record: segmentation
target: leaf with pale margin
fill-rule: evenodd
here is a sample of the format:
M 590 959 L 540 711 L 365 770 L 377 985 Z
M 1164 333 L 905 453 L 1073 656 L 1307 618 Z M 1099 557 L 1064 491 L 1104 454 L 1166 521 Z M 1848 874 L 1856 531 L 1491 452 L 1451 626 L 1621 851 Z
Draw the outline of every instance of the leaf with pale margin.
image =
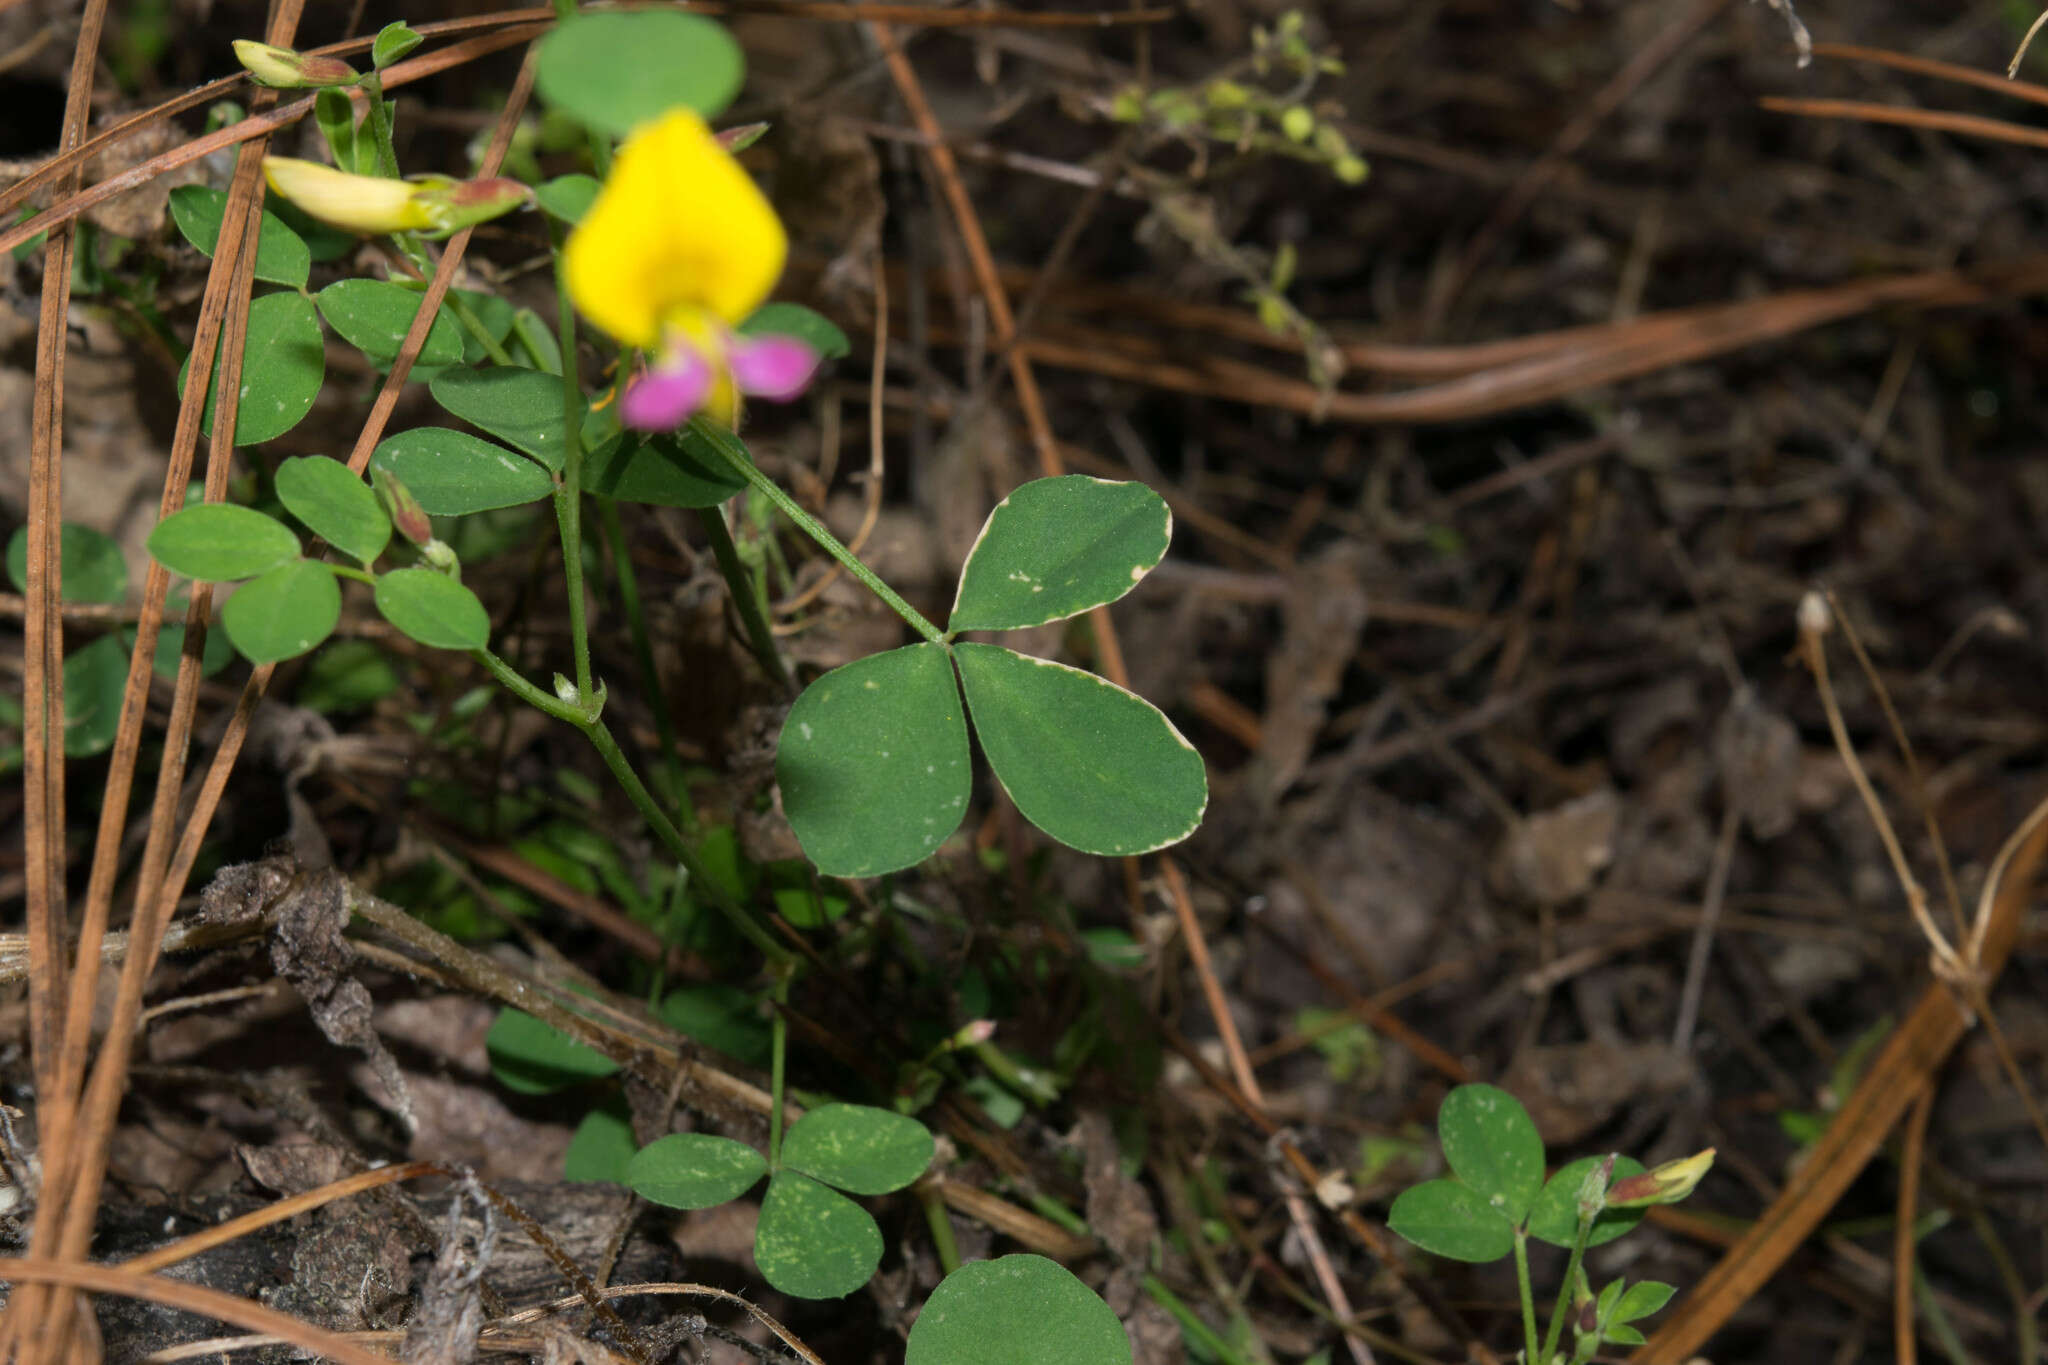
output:
M 978 738 L 995 774 L 1025 817 L 1054 838 L 1079 850 L 1106 856 L 1128 856 L 1154 851 L 1185 839 L 1199 825 L 1208 798 L 1202 758 L 1155 706 L 1092 673 L 985 644 L 961 643 L 954 650 Z
M 963 567 L 949 628 L 952 632 L 1025 628 L 1063 619 L 1122 598 L 1164 557 L 1171 535 L 1171 513 L 1162 499 L 1146 485 L 1071 475 L 1030 481 L 1014 491 L 992 510 Z
M 971 788 L 970 754 L 960 699 L 944 647 L 924 643 L 870 656 L 829 672 L 812 683 L 791 708 L 778 743 L 776 773 L 786 814 L 807 857 L 827 876 L 872 877 L 908 867 L 930 855 L 959 826 Z

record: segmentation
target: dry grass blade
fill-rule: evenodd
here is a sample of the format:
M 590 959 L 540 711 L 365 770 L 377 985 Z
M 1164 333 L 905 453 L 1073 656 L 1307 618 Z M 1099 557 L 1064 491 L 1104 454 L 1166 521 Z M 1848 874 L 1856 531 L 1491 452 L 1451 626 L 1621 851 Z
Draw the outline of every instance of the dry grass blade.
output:
M 420 1161 L 385 1167 L 349 1176 L 195 1233 L 152 1251 L 120 1263 L 121 1269 L 138 1274 L 155 1272 L 250 1234 L 258 1230 L 357 1193 L 430 1174 L 455 1174 L 439 1162 Z
M 0 1282 L 61 1286 L 141 1299 L 192 1312 L 288 1342 L 313 1355 L 349 1365 L 391 1365 L 391 1358 L 366 1349 L 342 1335 L 310 1325 L 276 1310 L 215 1290 L 163 1277 L 138 1274 L 123 1267 L 12 1258 L 0 1260 Z
M 2048 148 L 2048 130 L 2035 129 L 2002 120 L 1950 111 L 1928 110 L 1863 101 L 1810 98 L 1765 97 L 1758 104 L 1766 110 L 1818 118 L 1834 118 L 1923 129 L 2006 142 L 2034 148 Z
M 1930 983 L 1906 1019 L 1871 1062 L 1858 1085 L 1776 1201 L 1683 1300 L 1653 1338 L 1631 1358 L 1635 1365 L 1678 1365 L 1692 1358 L 1714 1333 L 1769 1280 L 1818 1225 L 1871 1158 L 1972 1023 L 1968 1012 L 1945 982 Z M 2008 840 L 1994 864 L 1983 894 L 1988 910 L 1981 962 L 1987 981 L 2001 969 L 2016 940 L 2048 842 L 2048 801 L 2043 802 Z
M 1960 83 L 2040 104 L 2048 104 L 2048 87 L 1998 76 L 1972 68 L 1911 54 L 1847 44 L 1816 43 L 1814 49 L 1815 55 L 1853 61 L 1863 61 L 1907 72 Z

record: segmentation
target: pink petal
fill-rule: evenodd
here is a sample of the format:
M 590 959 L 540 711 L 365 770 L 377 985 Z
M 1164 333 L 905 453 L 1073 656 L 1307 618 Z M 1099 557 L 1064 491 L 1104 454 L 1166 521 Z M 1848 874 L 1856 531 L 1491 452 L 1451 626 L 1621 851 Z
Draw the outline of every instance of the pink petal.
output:
M 669 431 L 679 426 L 702 406 L 713 384 L 710 366 L 694 351 L 678 350 L 656 367 L 629 381 L 622 398 L 620 412 L 622 423 L 629 428 L 650 432 Z
M 803 391 L 817 370 L 821 357 L 809 345 L 793 336 L 772 334 L 758 337 L 735 337 L 730 346 L 729 359 L 734 380 L 741 392 L 775 401 L 788 401 Z

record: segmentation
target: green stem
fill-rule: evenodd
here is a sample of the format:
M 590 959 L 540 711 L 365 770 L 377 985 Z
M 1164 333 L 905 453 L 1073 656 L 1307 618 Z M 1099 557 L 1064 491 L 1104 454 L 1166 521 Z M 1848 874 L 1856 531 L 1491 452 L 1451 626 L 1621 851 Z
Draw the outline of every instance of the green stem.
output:
M 776 645 L 771 627 L 762 606 L 761 595 L 739 554 L 721 507 L 700 508 L 700 516 L 715 559 L 727 585 L 753 650 L 763 669 L 785 690 L 794 690 L 794 682 Z
M 366 126 L 372 138 L 377 155 L 379 173 L 386 178 L 399 179 L 392 127 L 385 108 L 381 78 L 376 71 L 362 73 L 357 83 L 366 95 Z
M 713 447 L 728 464 L 846 569 L 932 644 L 946 645 L 947 636 L 912 607 L 860 561 L 828 528 L 802 508 L 795 499 L 759 469 L 734 434 L 702 416 L 692 419 L 691 429 Z
M 330 563 L 327 566 L 335 575 L 372 585 L 376 583 L 376 575 L 365 570 L 342 564 Z
M 957 1241 L 943 1200 L 935 1186 L 928 1183 L 919 1186 L 917 1191 L 923 1206 L 943 1273 L 949 1274 L 960 1267 L 961 1259 Z
M 513 363 L 509 353 L 490 333 L 481 320 L 460 294 L 451 289 L 445 295 L 442 304 L 472 336 L 495 363 L 506 366 Z M 430 279 L 435 271 L 435 263 L 425 250 L 416 234 L 409 232 L 392 233 L 394 242 L 423 280 Z
M 581 440 L 582 396 L 576 362 L 576 328 L 574 308 L 558 256 L 557 267 L 559 345 L 563 356 L 564 463 L 562 477 L 554 493 L 554 503 L 563 551 L 568 613 L 575 667 L 575 680 L 580 695 L 588 699 L 593 691 L 583 578 L 581 520 L 583 447 Z
M 769 1140 L 768 1163 L 771 1171 L 779 1171 L 785 1099 L 785 1068 L 787 1045 L 787 1025 L 786 1006 L 791 978 L 791 963 L 785 960 L 776 969 L 772 994 L 774 1005 L 771 1022 L 771 1105 L 769 1117 Z
M 1197 1314 L 1155 1274 L 1147 1273 L 1141 1282 L 1147 1294 L 1179 1323 L 1188 1337 L 1204 1346 L 1213 1356 L 1229 1365 L 1253 1365 L 1250 1361 Z
M 595 501 L 602 530 L 611 549 L 621 608 L 626 616 L 642 684 L 654 714 L 679 825 L 687 835 L 695 832 L 696 816 L 685 783 L 676 730 L 655 659 L 623 525 L 616 500 L 599 496 Z
M 659 839 L 688 874 L 692 888 L 725 917 L 735 930 L 761 951 L 771 966 L 778 966 L 792 957 L 751 914 L 717 882 L 631 767 L 608 728 L 593 718 L 580 726 L 628 796 Z
M 471 650 L 471 657 L 484 666 L 499 683 L 521 700 L 550 716 L 583 729 L 592 722 L 587 710 L 563 701 L 529 681 L 508 662 L 488 649 Z
M 626 759 L 614 736 L 599 718 L 582 707 L 566 703 L 530 682 L 507 662 L 487 649 L 471 650 L 471 655 L 507 690 L 544 713 L 578 728 L 586 735 L 626 795 L 689 878 L 691 886 L 774 966 L 786 962 L 791 956 L 711 874 Z
M 1574 1243 L 1544 1340 L 1541 1354 L 1536 1359 L 1539 1365 L 1547 1365 L 1561 1337 L 1563 1325 L 1571 1304 L 1572 1296 L 1593 1224 L 1593 1219 L 1581 1217 L 1578 1222 Z
M 1525 1365 L 1543 1365 L 1545 1357 L 1537 1351 L 1538 1339 L 1532 1287 L 1527 1254 L 1527 1236 L 1524 1230 L 1517 1228 L 1514 1235 L 1514 1257 L 1525 1336 Z

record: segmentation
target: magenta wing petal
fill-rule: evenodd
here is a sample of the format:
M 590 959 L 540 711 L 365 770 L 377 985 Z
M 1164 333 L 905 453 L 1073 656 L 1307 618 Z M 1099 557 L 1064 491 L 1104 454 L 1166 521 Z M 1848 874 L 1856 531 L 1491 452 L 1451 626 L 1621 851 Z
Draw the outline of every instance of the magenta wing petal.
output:
M 820 355 L 807 344 L 793 336 L 772 334 L 758 337 L 735 337 L 730 348 L 729 358 L 735 383 L 742 393 L 775 401 L 787 401 L 797 396 L 808 386 L 820 363 Z
M 695 351 L 679 350 L 660 365 L 629 381 L 621 400 L 620 416 L 625 427 L 652 432 L 674 430 L 702 406 L 712 387 L 711 367 Z

